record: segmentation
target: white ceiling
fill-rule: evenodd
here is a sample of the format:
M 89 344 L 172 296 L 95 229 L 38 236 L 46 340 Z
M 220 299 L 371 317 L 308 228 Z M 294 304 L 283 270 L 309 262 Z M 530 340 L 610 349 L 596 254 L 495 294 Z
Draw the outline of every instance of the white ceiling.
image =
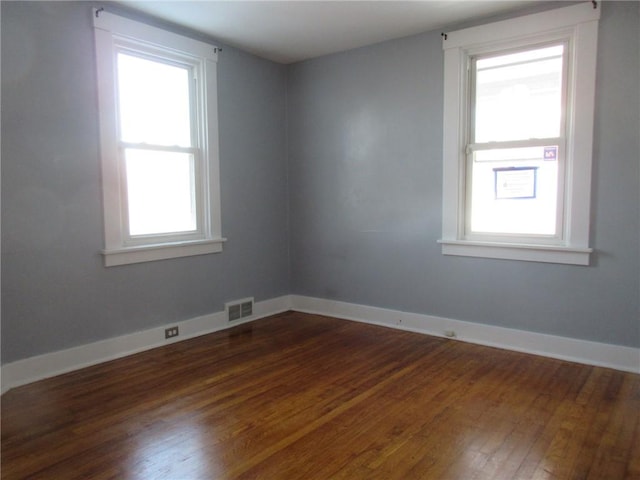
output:
M 493 1 L 477 0 L 390 1 L 303 1 L 206 1 L 124 0 L 119 2 L 132 8 L 207 34 L 227 44 L 280 63 L 290 63 L 440 28 L 476 18 L 487 17 L 523 9 L 542 2 L 519 0 L 512 1 L 502 0 Z

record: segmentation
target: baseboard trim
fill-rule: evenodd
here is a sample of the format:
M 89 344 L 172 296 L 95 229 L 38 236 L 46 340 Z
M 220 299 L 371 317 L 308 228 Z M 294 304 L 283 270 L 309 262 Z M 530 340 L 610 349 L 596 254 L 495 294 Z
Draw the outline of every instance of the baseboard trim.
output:
M 477 344 L 635 373 L 640 373 L 640 349 L 538 333 L 446 318 L 297 295 L 287 295 L 254 303 L 254 316 L 229 324 L 223 311 L 210 314 L 142 331 L 29 358 L 3 365 L 1 369 L 1 394 L 13 388 L 47 378 L 165 345 L 229 328 L 290 310 L 322 315 L 447 338 L 446 332 L 455 332 L 456 340 Z M 176 325 L 180 328 L 180 337 L 164 340 L 164 328 Z
M 254 303 L 254 315 L 240 321 L 228 322 L 224 311 L 214 313 L 138 332 L 91 343 L 63 350 L 27 358 L 3 365 L 1 371 L 1 394 L 13 388 L 47 378 L 165 345 L 226 329 L 272 315 L 291 310 L 290 295 Z M 180 335 L 172 339 L 164 339 L 165 328 L 178 325 Z
M 455 332 L 455 340 L 570 361 L 595 366 L 600 366 L 640 374 L 640 349 L 629 347 L 532 332 L 421 314 L 403 312 L 394 310 L 316 298 L 296 295 L 291 295 L 291 308 L 296 311 L 323 315 L 442 337 L 447 337 L 447 332 Z

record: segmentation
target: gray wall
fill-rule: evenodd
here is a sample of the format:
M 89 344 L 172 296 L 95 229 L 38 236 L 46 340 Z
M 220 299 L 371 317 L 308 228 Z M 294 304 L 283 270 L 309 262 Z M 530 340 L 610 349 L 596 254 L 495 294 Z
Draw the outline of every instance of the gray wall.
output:
M 7 362 L 223 310 L 224 301 L 253 295 L 258 301 L 289 293 L 285 123 L 286 68 L 227 47 L 219 58 L 219 103 L 223 233 L 228 239 L 221 254 L 201 256 L 117 267 L 104 268 L 99 254 L 103 241 L 96 89 L 91 3 L 2 2 L 2 362 Z
M 284 67 L 225 46 L 219 62 L 220 127 L 223 233 L 229 238 L 223 253 L 104 269 L 99 252 L 103 245 L 93 38 L 89 3 L 2 2 L 2 363 L 220 311 L 225 301 L 252 295 L 261 300 L 294 293 L 623 345 L 640 346 L 639 320 L 640 275 L 639 4 L 606 2 L 601 23 L 595 139 L 592 242 L 597 251 L 593 266 L 582 267 L 442 256 L 437 242 L 441 226 L 442 51 L 439 32 L 428 33 Z
M 290 181 L 292 289 L 293 293 L 615 344 L 640 347 L 639 317 L 640 269 L 639 134 L 640 90 L 639 65 L 640 27 L 638 2 L 605 2 L 602 14 L 598 61 L 593 188 L 592 243 L 597 252 L 590 267 L 442 256 L 437 241 L 441 233 L 442 71 L 443 56 L 439 31 L 428 33 L 300 63 L 290 67 L 288 81 L 288 137 Z

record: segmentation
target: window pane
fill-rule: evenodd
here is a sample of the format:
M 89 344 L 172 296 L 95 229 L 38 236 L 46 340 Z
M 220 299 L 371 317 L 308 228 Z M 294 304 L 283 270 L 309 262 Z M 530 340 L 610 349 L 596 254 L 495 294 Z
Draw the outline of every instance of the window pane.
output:
M 135 149 L 126 149 L 125 153 L 129 215 L 129 229 L 132 236 L 138 235 L 196 231 L 197 226 L 195 203 L 194 174 L 194 159 L 191 153 L 163 152 Z
M 187 147 L 191 146 L 191 118 L 190 111 L 189 70 L 185 68 L 142 58 L 118 52 L 117 58 L 118 78 L 118 92 L 120 123 L 120 141 L 170 146 L 176 145 Z
M 478 233 L 532 234 L 547 235 L 556 235 L 556 225 L 558 182 L 558 146 L 533 147 L 477 151 L 473 155 L 473 166 L 471 184 L 471 232 Z
M 560 137 L 562 105 L 563 44 L 551 47 L 541 48 L 513 54 L 503 55 L 477 59 L 475 66 L 475 143 L 555 137 Z

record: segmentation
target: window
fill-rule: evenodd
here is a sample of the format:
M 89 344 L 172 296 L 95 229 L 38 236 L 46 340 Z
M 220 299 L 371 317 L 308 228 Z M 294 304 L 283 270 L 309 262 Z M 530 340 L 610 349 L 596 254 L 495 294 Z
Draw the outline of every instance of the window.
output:
M 94 19 L 99 96 L 101 149 L 105 226 L 105 265 L 109 266 L 218 252 L 222 250 L 218 164 L 216 77 L 217 49 L 213 46 L 102 11 L 95 11 Z
M 443 35 L 444 61 L 443 225 L 442 254 L 588 265 L 591 250 L 588 245 L 592 142 L 598 10 L 590 2 L 449 33 Z

